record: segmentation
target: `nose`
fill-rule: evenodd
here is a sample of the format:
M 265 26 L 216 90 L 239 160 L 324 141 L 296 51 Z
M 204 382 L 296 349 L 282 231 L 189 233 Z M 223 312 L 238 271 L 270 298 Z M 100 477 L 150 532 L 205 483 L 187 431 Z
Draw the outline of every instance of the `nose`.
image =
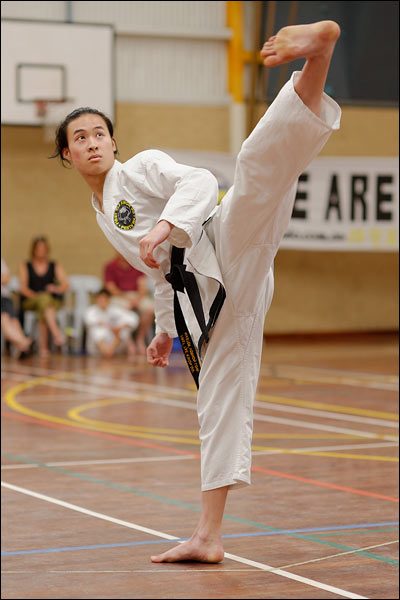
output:
M 89 144 L 89 149 L 97 150 L 98 148 L 97 140 L 93 138 L 94 139 L 90 139 Z

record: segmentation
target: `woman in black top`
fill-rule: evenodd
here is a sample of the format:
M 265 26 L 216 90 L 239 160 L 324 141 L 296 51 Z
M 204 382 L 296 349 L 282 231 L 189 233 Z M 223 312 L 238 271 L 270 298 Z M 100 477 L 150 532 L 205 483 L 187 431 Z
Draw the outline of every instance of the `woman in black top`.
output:
M 31 250 L 31 260 L 20 265 L 20 289 L 22 297 L 22 310 L 31 310 L 37 314 L 39 323 L 39 355 L 45 357 L 49 354 L 48 345 L 48 332 L 50 331 L 56 346 L 62 346 L 65 340 L 64 336 L 57 323 L 56 313 L 62 305 L 64 292 L 68 289 L 69 285 L 64 269 L 60 264 L 49 259 L 50 250 L 48 242 L 44 236 L 33 239 Z

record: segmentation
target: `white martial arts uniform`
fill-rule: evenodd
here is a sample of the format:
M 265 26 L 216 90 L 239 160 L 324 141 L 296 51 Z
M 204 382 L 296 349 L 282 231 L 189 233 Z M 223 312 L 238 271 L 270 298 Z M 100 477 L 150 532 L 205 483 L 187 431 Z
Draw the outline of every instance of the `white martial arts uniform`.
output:
M 115 338 L 115 334 L 110 327 L 119 327 L 123 328 L 120 332 L 120 342 L 116 350 L 117 353 L 122 352 L 127 349 L 127 345 L 132 332 L 137 329 L 139 322 L 139 318 L 137 314 L 122 307 L 110 304 L 104 309 L 95 304 L 87 308 L 84 317 L 85 324 L 87 328 L 87 338 L 86 347 L 88 354 L 93 355 L 99 354 L 98 348 L 98 344 L 102 342 L 110 344 L 114 342 Z
M 103 193 L 103 213 L 98 210 L 97 199 L 92 197 L 98 223 L 109 240 L 131 264 L 155 279 L 156 332 L 166 332 L 172 337 L 177 335 L 174 323 L 172 288 L 164 277 L 170 270 L 170 245 L 187 248 L 185 260 L 188 269 L 195 273 L 201 292 L 206 314 L 221 282 L 226 289 L 226 299 L 206 349 L 199 378 L 198 411 L 200 428 L 202 491 L 224 486 L 237 487 L 250 483 L 252 423 L 252 410 L 258 378 L 262 349 L 264 320 L 273 296 L 273 260 L 290 219 L 299 176 L 320 151 L 333 131 L 339 128 L 341 110 L 333 100 L 324 94 L 320 119 L 304 104 L 294 89 L 294 82 L 299 73 L 294 73 L 243 145 L 237 159 L 234 184 L 217 208 L 217 181 L 208 171 L 178 164 L 166 154 L 156 150 L 141 152 L 123 164 L 116 161 L 106 177 Z M 139 259 L 139 242 L 162 219 L 175 225 L 168 240 L 155 249 L 154 256 L 161 266 L 159 270 L 150 269 Z M 194 341 L 198 342 L 200 331 L 187 301 L 183 309 Z

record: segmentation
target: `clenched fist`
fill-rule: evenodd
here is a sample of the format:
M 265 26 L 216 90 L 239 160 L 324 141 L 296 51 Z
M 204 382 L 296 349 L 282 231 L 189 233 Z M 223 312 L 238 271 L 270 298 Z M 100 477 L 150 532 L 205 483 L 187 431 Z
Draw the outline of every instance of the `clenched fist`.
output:
M 139 242 L 140 253 L 140 257 L 146 265 L 152 268 L 159 268 L 159 263 L 154 259 L 153 252 L 156 247 L 167 239 L 174 225 L 166 221 L 162 220 Z

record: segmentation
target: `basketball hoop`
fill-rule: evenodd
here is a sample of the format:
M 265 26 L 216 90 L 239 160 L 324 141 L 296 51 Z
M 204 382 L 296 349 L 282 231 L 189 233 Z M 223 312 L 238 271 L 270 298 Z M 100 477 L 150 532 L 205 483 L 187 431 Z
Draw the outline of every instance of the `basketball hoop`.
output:
M 67 114 L 73 110 L 74 106 L 72 99 L 66 99 L 37 99 L 34 101 L 36 110 L 36 114 L 39 123 L 43 128 L 43 139 L 45 143 L 53 143 L 55 138 L 55 132 L 60 122 L 64 119 Z
M 36 109 L 36 115 L 40 118 L 44 118 L 46 114 L 48 101 L 40 99 L 35 101 Z

